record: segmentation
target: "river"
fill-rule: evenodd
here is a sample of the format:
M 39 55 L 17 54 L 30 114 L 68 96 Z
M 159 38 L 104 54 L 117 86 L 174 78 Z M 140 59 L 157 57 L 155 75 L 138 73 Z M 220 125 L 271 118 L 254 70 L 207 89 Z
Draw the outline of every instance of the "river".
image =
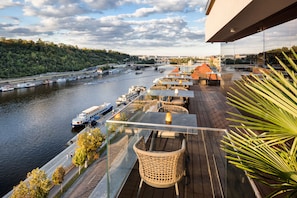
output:
M 165 75 L 172 70 L 172 67 L 165 67 L 166 71 L 163 73 L 156 71 L 152 68 L 146 68 L 142 74 L 135 75 L 135 72 L 115 74 L 106 76 L 63 83 L 61 84 L 43 85 L 31 88 L 19 89 L 9 92 L 0 92 L 0 136 L 0 156 L 1 160 L 0 179 L 0 195 L 1 197 L 9 191 L 22 180 L 26 179 L 26 174 L 37 167 L 41 167 L 56 155 L 66 148 L 66 142 L 78 133 L 72 131 L 71 121 L 78 113 L 87 108 L 94 105 L 99 105 L 105 102 L 111 102 L 114 106 L 116 100 L 120 95 L 125 94 L 132 85 L 142 85 L 148 87 L 152 85 L 154 79 Z

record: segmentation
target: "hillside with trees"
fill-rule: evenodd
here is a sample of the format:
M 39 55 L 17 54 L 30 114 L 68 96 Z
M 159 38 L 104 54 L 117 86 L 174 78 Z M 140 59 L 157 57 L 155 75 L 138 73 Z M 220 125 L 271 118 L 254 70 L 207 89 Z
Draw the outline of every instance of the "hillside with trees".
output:
M 130 61 L 136 61 L 138 57 L 133 57 L 127 54 L 109 50 L 110 51 L 105 50 L 85 49 L 80 49 L 76 46 L 61 44 L 57 44 L 50 42 L 45 42 L 40 39 L 36 42 L 29 40 L 0 38 L 0 78 L 14 78 L 26 76 L 30 76 L 50 72 L 78 71 L 93 66 L 111 63 L 124 63 Z

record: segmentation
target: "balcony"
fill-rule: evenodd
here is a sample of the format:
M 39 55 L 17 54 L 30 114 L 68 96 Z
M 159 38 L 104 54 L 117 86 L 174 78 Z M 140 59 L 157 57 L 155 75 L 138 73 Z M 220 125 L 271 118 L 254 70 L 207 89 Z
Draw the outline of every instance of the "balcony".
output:
M 186 139 L 189 158 L 187 162 L 187 176 L 179 184 L 180 197 L 256 197 L 257 192 L 259 195 L 263 189 L 257 189 L 253 182 L 248 179 L 242 171 L 227 163 L 224 152 L 220 148 L 220 142 L 228 129 L 227 111 L 238 111 L 227 105 L 225 96 L 221 92 L 219 86 L 207 86 L 193 85 L 189 89 L 194 92 L 194 97 L 189 98 L 188 110 L 190 114 L 196 115 L 195 126 L 190 126 L 189 123 L 184 125 L 174 125 L 174 117 L 171 125 L 161 124 L 151 124 L 148 122 L 139 122 L 141 116 L 145 105 L 154 106 L 154 101 L 149 103 L 142 98 L 139 98 L 113 117 L 107 124 L 109 131 L 110 140 L 108 144 L 108 158 L 107 162 L 108 166 L 107 172 L 103 178 L 95 188 L 89 197 L 136 197 L 140 180 L 137 158 L 132 148 L 134 144 L 140 136 L 145 136 L 147 146 L 153 145 L 155 150 L 159 150 L 166 151 L 175 149 L 178 144 L 179 139 L 170 137 L 167 138 L 154 136 L 156 131 L 164 130 L 174 132 L 174 134 L 183 134 Z M 174 187 L 159 189 L 143 184 L 139 197 L 175 197 L 175 191 Z

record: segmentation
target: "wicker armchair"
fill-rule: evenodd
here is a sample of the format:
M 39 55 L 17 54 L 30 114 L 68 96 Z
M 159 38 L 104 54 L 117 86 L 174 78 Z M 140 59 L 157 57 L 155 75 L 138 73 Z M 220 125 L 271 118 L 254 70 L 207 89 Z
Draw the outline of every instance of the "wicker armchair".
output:
M 188 91 L 188 89 L 184 87 L 178 86 L 171 86 L 170 89 L 175 90 L 175 89 Z
M 158 111 L 161 112 L 179 113 L 180 114 L 187 114 L 189 113 L 188 109 L 187 109 L 184 107 L 177 105 L 171 105 L 163 104 L 159 107 Z
M 165 90 L 168 88 L 166 86 L 162 85 L 157 85 L 153 86 L 149 89 L 154 90 Z
M 134 144 L 133 148 L 138 158 L 139 164 L 139 171 L 141 179 L 138 190 L 137 197 L 139 196 L 140 192 L 143 182 L 153 187 L 160 188 L 167 188 L 175 185 L 176 196 L 179 197 L 178 183 L 185 175 L 185 163 L 184 159 L 186 147 L 184 139 L 182 143 L 181 149 L 174 151 L 170 152 L 150 151 L 146 151 L 145 147 L 144 138 L 142 137 Z

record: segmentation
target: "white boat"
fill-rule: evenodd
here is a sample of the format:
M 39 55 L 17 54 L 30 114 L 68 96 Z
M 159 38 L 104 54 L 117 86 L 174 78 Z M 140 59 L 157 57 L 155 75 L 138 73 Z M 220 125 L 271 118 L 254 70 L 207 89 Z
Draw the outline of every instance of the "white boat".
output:
M 30 82 L 25 84 L 25 88 L 35 87 L 37 85 L 34 83 Z
M 21 89 L 22 88 L 26 88 L 26 84 L 28 83 L 23 82 L 25 83 L 18 83 L 16 87 L 16 88 Z
M 25 82 L 23 83 L 18 83 L 16 87 L 16 88 L 20 89 L 23 88 L 27 88 L 34 87 L 37 85 L 35 83 L 31 82 Z
M 130 87 L 128 92 L 130 93 L 131 92 L 142 92 L 146 91 L 146 87 L 144 86 L 132 86 Z
M 105 103 L 99 106 L 93 106 L 81 112 L 78 116 L 73 119 L 72 120 L 72 127 L 76 127 L 83 126 L 94 121 L 95 121 L 101 117 L 99 116 L 101 116 L 107 113 L 113 109 L 113 106 L 110 104 L 112 103 Z
M 134 99 L 139 95 L 139 93 L 135 91 L 132 91 L 128 93 L 120 96 L 116 101 L 116 103 L 118 106 L 122 104 L 126 105 L 126 104 L 130 102 Z
M 117 106 L 119 106 L 123 104 L 125 105 L 130 102 L 138 96 L 141 94 L 139 93 L 146 91 L 146 87 L 144 86 L 131 86 L 128 91 L 128 93 L 120 96 L 116 101 Z
M 51 80 L 47 80 L 49 79 L 43 81 L 44 86 L 45 85 L 48 85 L 53 83 L 53 81 Z
M 65 78 L 60 78 L 55 81 L 58 83 L 64 83 L 68 80 Z
M 10 85 L 4 85 L 6 86 L 2 86 L 0 89 L 3 93 L 4 92 L 13 91 L 14 89 L 15 88 Z

